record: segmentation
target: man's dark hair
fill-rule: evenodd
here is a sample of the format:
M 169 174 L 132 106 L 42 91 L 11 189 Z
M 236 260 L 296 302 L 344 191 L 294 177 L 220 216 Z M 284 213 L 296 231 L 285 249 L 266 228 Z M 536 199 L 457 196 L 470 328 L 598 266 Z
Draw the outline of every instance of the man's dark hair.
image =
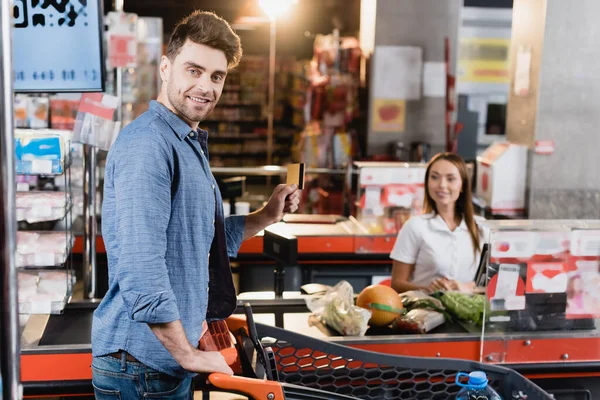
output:
M 202 11 L 196 10 L 182 20 L 175 26 L 170 38 L 167 49 L 167 57 L 173 61 L 188 38 L 193 43 L 202 44 L 223 51 L 226 57 L 229 69 L 235 68 L 239 63 L 242 56 L 242 50 L 240 38 L 232 29 L 227 21 L 211 12 Z

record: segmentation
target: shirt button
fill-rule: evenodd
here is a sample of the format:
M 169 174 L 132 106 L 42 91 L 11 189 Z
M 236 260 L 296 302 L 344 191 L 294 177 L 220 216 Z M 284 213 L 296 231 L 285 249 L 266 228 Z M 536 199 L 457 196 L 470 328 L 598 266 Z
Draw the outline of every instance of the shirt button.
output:
M 210 258 L 210 251 L 208 254 L 208 258 Z
M 213 183 L 212 187 L 213 191 L 215 189 L 215 185 Z
M 202 155 L 204 155 L 204 151 L 201 149 L 200 151 Z
M 213 222 L 213 226 L 215 223 L 215 220 L 214 218 L 212 224 Z

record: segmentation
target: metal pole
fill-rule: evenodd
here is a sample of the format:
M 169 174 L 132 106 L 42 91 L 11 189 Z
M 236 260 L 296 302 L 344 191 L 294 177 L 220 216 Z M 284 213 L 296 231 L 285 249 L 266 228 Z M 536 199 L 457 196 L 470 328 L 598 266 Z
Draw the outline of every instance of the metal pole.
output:
M 115 81 L 116 87 L 116 95 L 118 99 L 117 106 L 117 121 L 120 121 L 122 124 L 123 118 L 123 68 L 116 68 L 116 77 Z
M 83 217 L 85 222 L 84 235 L 84 275 L 85 295 L 87 299 L 95 299 L 97 295 L 97 273 L 96 250 L 97 226 L 97 205 L 96 201 L 97 195 L 96 179 L 97 163 L 97 154 L 98 150 L 93 146 L 84 144 L 84 213 Z M 122 68 L 116 68 L 115 73 L 115 93 L 118 99 L 117 108 L 117 121 L 123 121 L 122 99 L 123 87 L 122 83 L 123 79 L 123 72 Z M 124 4 L 124 0 L 114 0 L 113 4 L 115 11 L 123 11 Z
M 116 88 L 115 93 L 118 99 L 117 108 L 117 121 L 123 122 L 122 98 L 123 99 L 123 68 L 116 68 L 115 84 Z M 124 0 L 114 0 L 114 7 L 115 11 L 119 12 L 123 12 L 124 8 Z
M 118 99 L 117 108 L 117 121 L 123 123 L 123 68 L 116 68 L 116 75 L 115 80 L 116 90 L 115 92 Z M 114 0 L 114 7 L 115 11 L 122 12 L 124 11 L 124 0 Z
M 272 165 L 273 159 L 272 160 L 274 135 L 274 112 L 275 90 L 276 48 L 276 19 L 273 17 L 270 18 L 270 36 L 269 59 L 269 71 L 268 106 L 268 119 L 267 142 L 267 165 Z
M 0 109 L 0 181 L 2 185 L 0 192 L 0 266 L 1 270 L 0 283 L 2 292 L 1 315 L 0 326 L 2 333 L 0 340 L 0 369 L 2 381 L 2 399 L 19 399 L 23 396 L 20 384 L 20 343 L 19 332 L 17 275 L 15 267 L 16 235 L 15 194 L 14 140 L 13 123 L 12 49 L 11 45 L 12 31 L 12 2 L 8 0 L 3 0 L 0 5 L 0 55 L 0 92 L 2 96 L 2 105 Z
M 97 230 L 96 207 L 96 181 L 97 159 L 97 150 L 94 146 L 88 145 L 84 145 L 84 158 L 83 162 L 84 172 L 84 207 L 83 211 L 84 225 L 84 253 L 83 255 L 85 295 L 87 299 L 92 299 L 96 298 L 97 287 L 96 244 Z

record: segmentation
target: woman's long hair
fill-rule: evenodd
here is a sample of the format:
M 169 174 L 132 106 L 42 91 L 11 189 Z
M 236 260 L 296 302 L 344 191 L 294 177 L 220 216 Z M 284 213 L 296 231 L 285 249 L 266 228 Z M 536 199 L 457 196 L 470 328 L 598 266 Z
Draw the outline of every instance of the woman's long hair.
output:
M 429 192 L 428 184 L 431 168 L 438 160 L 445 160 L 451 162 L 458 169 L 462 182 L 462 186 L 461 191 L 455 205 L 455 215 L 464 220 L 468 228 L 474 248 L 474 253 L 475 257 L 480 248 L 479 231 L 474 219 L 474 211 L 472 201 L 471 185 L 466 164 L 463 159 L 459 155 L 452 153 L 439 153 L 432 158 L 428 164 L 425 176 L 425 183 L 424 212 L 438 214 L 437 206 Z

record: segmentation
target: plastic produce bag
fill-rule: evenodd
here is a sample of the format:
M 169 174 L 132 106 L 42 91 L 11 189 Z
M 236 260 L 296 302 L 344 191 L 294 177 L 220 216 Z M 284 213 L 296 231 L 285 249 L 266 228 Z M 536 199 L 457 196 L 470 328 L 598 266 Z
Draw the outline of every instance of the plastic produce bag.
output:
M 371 311 L 358 307 L 354 305 L 354 294 L 352 286 L 346 281 L 341 281 L 320 297 L 314 296 L 306 299 L 306 303 L 310 311 L 318 317 L 328 326 L 345 336 L 363 336 L 368 328 L 368 322 L 371 316 Z
M 445 310 L 441 301 L 431 296 L 421 290 L 413 290 L 399 294 L 402 301 L 404 307 L 410 310 L 415 309 L 429 309 L 437 311 Z

